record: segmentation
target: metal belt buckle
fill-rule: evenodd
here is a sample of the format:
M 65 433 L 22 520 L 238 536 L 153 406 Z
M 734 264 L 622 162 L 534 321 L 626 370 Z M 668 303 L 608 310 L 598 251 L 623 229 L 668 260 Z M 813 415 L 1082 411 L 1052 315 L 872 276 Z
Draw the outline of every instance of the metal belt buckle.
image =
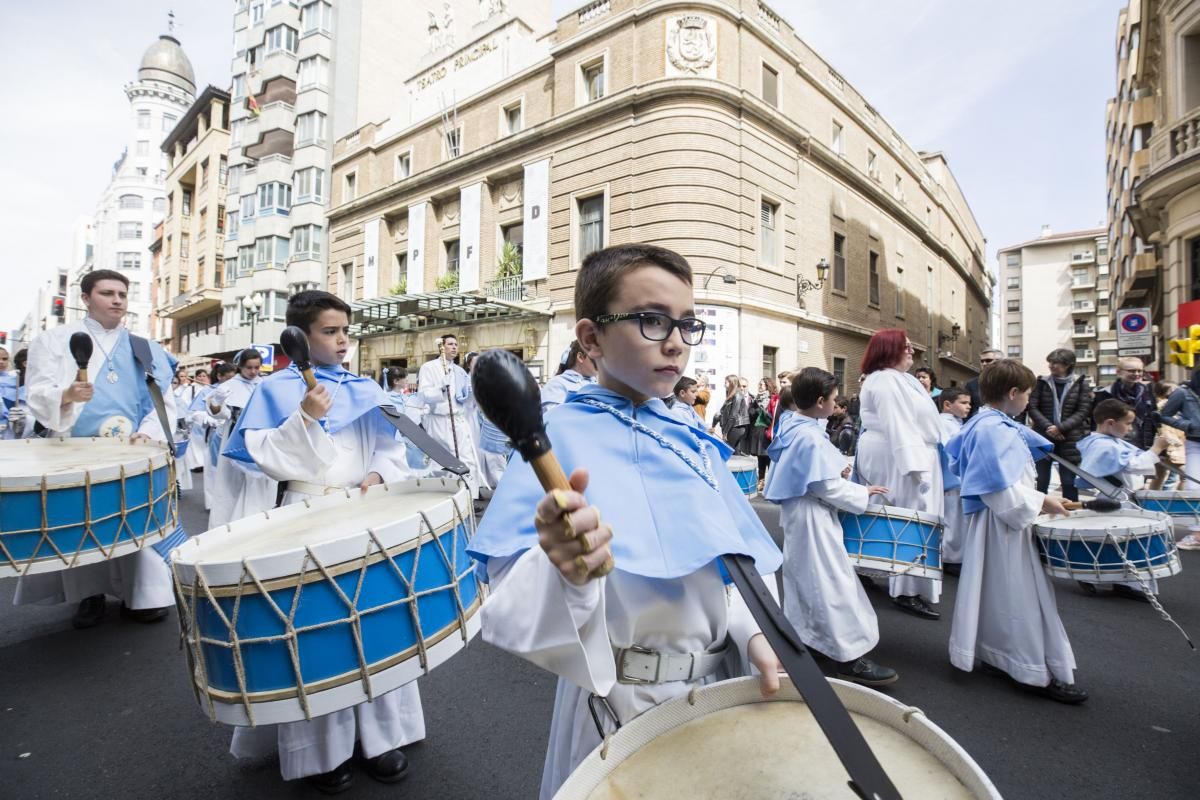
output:
M 661 665 L 661 653 L 635 644 L 621 650 L 617 664 L 618 670 L 618 682 L 623 684 L 644 685 L 650 685 L 656 683 Z M 657 659 L 653 677 L 648 678 L 626 675 L 626 657 L 630 652 L 644 655 L 653 656 Z

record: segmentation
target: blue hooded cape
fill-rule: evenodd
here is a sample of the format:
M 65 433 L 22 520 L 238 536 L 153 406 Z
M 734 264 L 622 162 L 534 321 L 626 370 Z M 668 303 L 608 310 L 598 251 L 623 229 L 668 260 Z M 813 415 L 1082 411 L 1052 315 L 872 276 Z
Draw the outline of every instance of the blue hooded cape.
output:
M 632 401 L 597 384 L 587 384 L 547 415 L 547 432 L 559 461 L 567 475 L 580 466 L 589 470 L 589 484 L 584 494 L 614 531 L 611 547 L 618 570 L 651 578 L 678 578 L 692 573 L 725 554 L 744 554 L 753 558 L 760 573 L 767 574 L 780 567 L 782 556 L 724 463 L 732 451 L 725 444 L 682 422 L 657 398 L 635 407 Z M 538 545 L 533 519 L 535 508 L 545 493 L 528 463 L 514 455 L 472 541 L 468 553 L 480 562 L 480 574 L 486 579 L 486 563 L 489 558 L 515 556 Z M 645 426 L 656 435 L 639 430 L 605 410 L 588 404 L 588 400 L 599 401 Z M 701 451 L 708 455 L 715 489 L 682 456 L 702 467 Z
M 1098 478 L 1114 477 L 1121 481 L 1122 474 L 1130 465 L 1132 461 L 1144 451 L 1128 441 L 1109 435 L 1093 432 L 1079 442 L 1078 447 L 1082 457 L 1080 469 Z M 1078 484 L 1084 482 L 1080 479 L 1076 478 Z
M 960 490 L 964 514 L 977 513 L 985 508 L 981 496 L 1009 488 L 1019 482 L 1030 460 L 1039 460 L 1052 451 L 1054 445 L 1050 441 L 996 409 L 985 407 L 963 425 L 962 431 L 945 446 L 951 469 L 961 480 Z
M 808 417 L 798 413 L 785 413 L 767 451 L 773 463 L 767 475 L 764 491 L 765 499 L 777 503 L 806 495 L 811 484 L 840 477 L 848 464 L 847 459 L 829 440 L 826 434 L 824 421 Z
M 250 464 L 255 463 L 245 446 L 245 432 L 278 427 L 299 408 L 307 389 L 302 373 L 292 365 L 271 375 L 260 383 L 241 413 L 222 455 Z M 325 386 L 335 400 L 327 415 L 320 421 L 324 429 L 331 434 L 348 427 L 365 414 L 374 412 L 373 419 L 379 435 L 391 436 L 394 430 L 377 407 L 392 404 L 385 391 L 371 379 L 358 376 L 339 366 L 318 366 L 313 370 L 318 382 Z

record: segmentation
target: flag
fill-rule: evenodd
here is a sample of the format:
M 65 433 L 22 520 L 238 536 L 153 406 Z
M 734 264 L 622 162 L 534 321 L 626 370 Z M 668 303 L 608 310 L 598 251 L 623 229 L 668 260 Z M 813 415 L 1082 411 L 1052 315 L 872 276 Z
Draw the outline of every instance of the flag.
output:
M 260 107 L 254 96 L 247 96 L 246 101 L 246 108 L 256 117 L 260 116 L 262 112 Z

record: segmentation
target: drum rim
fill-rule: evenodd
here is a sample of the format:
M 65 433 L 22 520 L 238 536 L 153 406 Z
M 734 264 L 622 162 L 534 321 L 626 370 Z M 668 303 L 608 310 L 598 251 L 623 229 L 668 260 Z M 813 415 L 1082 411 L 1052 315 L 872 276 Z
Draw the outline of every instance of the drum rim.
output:
M 48 489 L 65 489 L 82 487 L 89 484 L 106 483 L 121 479 L 122 475 L 127 478 L 155 472 L 166 467 L 171 459 L 166 443 L 155 440 L 133 443 L 125 437 L 57 437 L 12 440 L 0 443 L 0 447 L 14 448 L 21 447 L 46 448 L 93 442 L 121 442 L 129 447 L 149 451 L 116 463 L 53 475 L 11 476 L 0 475 L 0 493 L 40 490 L 43 485 Z
M 684 711 L 685 722 L 744 705 L 779 702 L 805 702 L 788 678 L 780 675 L 780 692 L 770 698 L 762 698 L 757 677 L 745 677 L 694 687 L 691 693 L 674 697 L 648 710 L 627 723 L 598 746 L 581 761 L 555 794 L 556 800 L 587 797 L 618 767 L 643 747 L 679 725 L 665 726 L 669 714 Z M 827 678 L 828 682 L 848 709 L 860 704 L 847 699 L 852 697 L 872 706 L 879 712 L 879 717 L 861 708 L 856 711 L 891 729 L 928 753 L 977 797 L 1000 799 L 1000 794 L 982 768 L 958 742 L 915 707 L 908 706 L 882 693 L 839 679 Z M 961 772 L 917 736 L 937 741 L 949 755 L 956 758 Z M 883 708 L 897 712 L 912 729 L 899 728 L 883 716 Z M 687 706 L 699 707 L 698 698 L 710 699 L 699 712 L 687 712 Z
M 1173 490 L 1153 490 L 1143 489 L 1133 492 L 1134 498 L 1142 498 L 1158 500 L 1171 499 L 1187 499 L 1200 501 L 1200 491 L 1188 492 Z
M 1040 516 L 1034 520 L 1032 527 L 1034 534 L 1041 538 L 1060 539 L 1065 537 L 1053 534 L 1067 531 L 1083 534 L 1078 538 L 1093 539 L 1104 538 L 1110 536 L 1118 540 L 1137 538 L 1170 532 L 1173 526 L 1171 515 L 1162 512 L 1139 508 L 1123 508 L 1118 511 L 1112 512 L 1101 512 L 1086 509 L 1072 513 L 1070 519 L 1119 519 L 1122 514 L 1145 520 L 1142 524 L 1088 528 L 1078 527 L 1059 527 L 1054 524 L 1064 518 L 1048 516 Z
M 860 514 L 855 514 L 838 510 L 839 521 L 845 518 L 868 516 L 879 518 L 885 517 L 885 513 L 890 513 L 898 517 L 907 517 L 907 521 L 915 521 L 919 523 L 937 527 L 944 527 L 944 519 L 931 513 L 905 507 L 880 504 L 872 504 L 867 506 L 867 510 Z

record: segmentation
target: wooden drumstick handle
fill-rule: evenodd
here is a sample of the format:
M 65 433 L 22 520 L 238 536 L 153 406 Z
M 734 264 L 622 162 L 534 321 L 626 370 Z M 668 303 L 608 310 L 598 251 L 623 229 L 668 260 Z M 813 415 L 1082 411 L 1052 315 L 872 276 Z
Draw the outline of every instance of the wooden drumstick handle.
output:
M 542 487 L 548 492 L 556 489 L 567 491 L 573 491 L 568 479 L 552 450 L 535 457 L 529 462 Z
M 78 368 L 77 372 L 76 382 L 87 383 L 88 381 L 88 373 L 86 368 Z
M 316 387 L 317 381 L 311 367 L 308 367 L 300 370 L 306 384 L 308 390 L 311 390 Z

